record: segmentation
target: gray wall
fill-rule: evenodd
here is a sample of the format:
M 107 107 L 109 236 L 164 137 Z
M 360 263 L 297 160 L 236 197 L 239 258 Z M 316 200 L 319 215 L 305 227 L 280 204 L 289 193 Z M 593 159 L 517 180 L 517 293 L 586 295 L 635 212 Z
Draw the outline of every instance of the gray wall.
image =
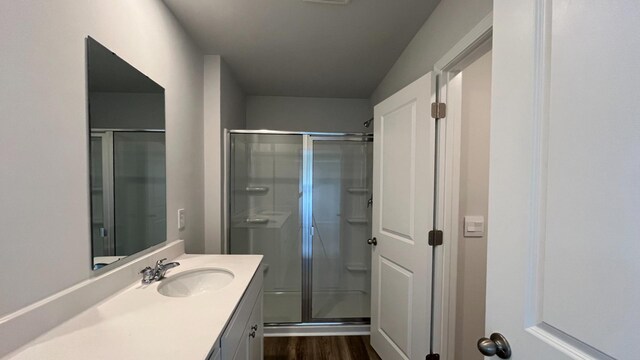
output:
M 258 129 L 327 132 L 373 132 L 372 128 L 367 129 L 363 126 L 363 122 L 373 117 L 373 109 L 368 99 L 322 98 L 299 97 L 255 96 L 249 96 L 247 98 L 246 115 L 247 129 Z
M 425 23 L 414 37 L 371 96 L 373 106 L 433 69 L 435 63 L 466 34 L 486 16 L 493 10 L 493 0 L 442 0 Z
M 236 81 L 234 75 L 229 67 L 219 55 L 209 55 L 205 56 L 204 73 L 204 154 L 205 180 L 204 189 L 205 243 L 205 252 L 217 254 L 222 251 L 223 230 L 224 158 L 224 129 L 242 129 L 246 127 L 245 108 L 245 94 Z
M 162 2 L 154 0 L 75 0 L 45 1 L 0 1 L 0 46 L 2 53 L 0 68 L 0 167 L 0 226 L 2 233 L 0 244 L 0 289 L 11 296 L 0 296 L 0 316 L 12 312 L 92 276 L 91 268 L 89 214 L 87 96 L 85 46 L 85 37 L 91 36 L 164 87 L 166 91 L 166 112 L 168 240 L 185 239 L 188 252 L 203 251 L 202 189 L 203 185 L 203 138 L 202 134 L 203 60 L 200 52 Z M 187 228 L 178 233 L 175 213 L 183 207 L 188 213 Z
M 222 57 L 220 65 L 220 74 L 221 88 L 220 92 L 221 100 L 221 129 L 242 129 L 246 128 L 246 98 L 244 92 L 236 80 L 235 75 Z
M 491 82 L 491 53 L 489 52 L 465 68 L 462 73 L 462 108 L 459 215 L 458 280 L 457 289 L 455 358 L 460 360 L 483 359 L 482 355 L 477 351 L 476 343 L 479 338 L 485 336 L 485 318 L 487 243 L 486 235 L 482 237 L 468 238 L 463 237 L 463 219 L 465 215 L 481 215 L 485 217 L 485 235 L 488 212 L 489 166 Z

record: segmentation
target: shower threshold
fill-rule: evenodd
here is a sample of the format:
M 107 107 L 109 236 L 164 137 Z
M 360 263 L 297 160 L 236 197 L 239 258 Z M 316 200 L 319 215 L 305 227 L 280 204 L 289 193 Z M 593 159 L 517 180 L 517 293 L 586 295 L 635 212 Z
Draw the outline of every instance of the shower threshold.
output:
M 330 323 L 308 323 L 286 324 L 265 324 L 264 329 L 264 336 L 269 337 L 309 336 L 345 336 L 368 335 L 370 334 L 370 325 L 368 322 L 364 323 L 354 323 L 332 322 Z
M 302 322 L 300 317 L 302 300 L 302 293 L 294 291 L 264 291 L 264 318 L 266 326 L 292 326 L 341 325 L 345 324 L 368 325 L 370 321 L 370 298 L 368 293 L 364 291 L 329 290 L 313 292 L 314 309 L 312 322 Z

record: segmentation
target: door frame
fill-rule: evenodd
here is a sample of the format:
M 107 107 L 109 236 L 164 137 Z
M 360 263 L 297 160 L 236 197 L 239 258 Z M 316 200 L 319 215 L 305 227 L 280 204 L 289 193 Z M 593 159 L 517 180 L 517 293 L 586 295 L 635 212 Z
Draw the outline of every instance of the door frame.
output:
M 455 350 L 458 252 L 459 228 L 459 202 L 461 135 L 461 109 L 462 105 L 461 80 L 456 77 L 462 69 L 490 50 L 493 31 L 493 13 L 491 12 L 484 18 L 442 57 L 434 66 L 433 92 L 437 101 L 447 104 L 446 117 L 437 120 L 436 132 L 437 142 L 437 151 L 435 228 L 443 230 L 443 245 L 435 247 L 434 268 L 434 294 L 440 294 L 433 299 L 434 343 L 437 347 L 435 351 L 439 353 L 442 359 L 452 359 Z

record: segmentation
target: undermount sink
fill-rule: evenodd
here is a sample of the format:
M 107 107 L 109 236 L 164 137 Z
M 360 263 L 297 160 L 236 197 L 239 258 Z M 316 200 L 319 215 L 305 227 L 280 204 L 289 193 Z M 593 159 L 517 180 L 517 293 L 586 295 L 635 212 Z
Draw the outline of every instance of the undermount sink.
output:
M 164 279 L 159 286 L 157 290 L 161 295 L 172 297 L 188 297 L 193 296 L 207 292 L 211 292 L 219 290 L 223 288 L 232 282 L 234 278 L 234 274 L 228 270 L 216 268 L 208 268 L 206 269 L 198 269 L 186 271 Z

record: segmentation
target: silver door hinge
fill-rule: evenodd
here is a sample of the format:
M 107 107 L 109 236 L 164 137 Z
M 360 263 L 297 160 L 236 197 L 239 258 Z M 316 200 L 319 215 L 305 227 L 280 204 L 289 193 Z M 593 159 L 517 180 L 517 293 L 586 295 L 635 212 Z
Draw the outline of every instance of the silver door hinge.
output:
M 431 104 L 431 114 L 432 118 L 436 119 L 440 119 L 446 117 L 446 103 L 435 102 Z
M 438 246 L 443 244 L 443 231 L 439 230 L 430 230 L 428 234 L 428 244 L 431 246 Z

